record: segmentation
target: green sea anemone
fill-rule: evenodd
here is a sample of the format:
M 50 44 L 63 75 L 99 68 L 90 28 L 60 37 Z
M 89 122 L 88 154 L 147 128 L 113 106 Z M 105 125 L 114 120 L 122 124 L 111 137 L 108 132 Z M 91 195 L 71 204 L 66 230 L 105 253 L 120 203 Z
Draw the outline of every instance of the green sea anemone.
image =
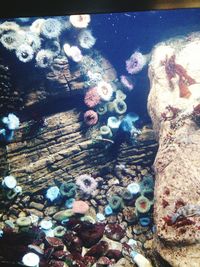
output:
M 60 193 L 63 197 L 67 198 L 71 198 L 75 196 L 76 194 L 76 184 L 72 182 L 66 183 L 68 182 L 64 182 L 60 187 Z
M 107 105 L 105 102 L 104 104 L 98 105 L 97 110 L 96 108 L 96 112 L 100 115 L 103 115 L 107 113 L 108 110 Z
M 154 187 L 154 180 L 152 175 L 148 175 L 144 176 L 140 184 L 141 190 L 143 191 L 145 189 L 153 189 Z
M 121 90 L 117 90 L 116 93 L 116 99 L 119 100 L 125 100 L 126 98 L 126 94 L 124 94 Z
M 113 211 L 117 211 L 121 209 L 122 207 L 123 209 L 124 204 L 123 206 L 123 201 L 121 197 L 116 195 L 113 195 L 108 201 L 109 204 Z
M 100 132 L 102 137 L 105 138 L 111 138 L 112 137 L 112 133 L 110 127 L 106 125 L 104 125 L 100 127 Z
M 120 114 L 124 114 L 127 110 L 127 106 L 126 103 L 122 100 L 118 99 L 116 99 L 113 101 L 114 107 L 114 109 L 116 113 L 122 115 Z
M 141 196 L 137 198 L 135 202 L 135 206 L 137 211 L 138 212 L 143 214 L 149 212 L 149 211 L 151 207 L 151 202 L 146 198 L 147 197 Z
M 64 235 L 66 231 L 65 227 L 61 226 L 56 226 L 53 230 L 55 237 L 60 237 L 64 236 Z
M 28 217 L 21 217 L 16 220 L 16 224 L 20 227 L 26 227 L 31 225 L 31 219 Z
M 124 190 L 122 194 L 122 197 L 124 201 L 129 201 L 133 199 L 133 196 L 131 192 L 127 190 Z

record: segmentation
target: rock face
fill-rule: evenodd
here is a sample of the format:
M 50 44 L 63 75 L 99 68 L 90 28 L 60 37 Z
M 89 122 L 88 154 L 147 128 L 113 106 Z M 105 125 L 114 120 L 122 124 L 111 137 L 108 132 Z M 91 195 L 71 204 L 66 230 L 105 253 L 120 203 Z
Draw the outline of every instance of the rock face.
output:
M 153 51 L 149 69 L 149 76 L 151 85 L 150 92 L 148 99 L 148 107 L 149 113 L 152 119 L 154 131 L 159 142 L 159 149 L 154 164 L 154 168 L 156 177 L 155 190 L 155 199 L 154 216 L 157 229 L 155 240 L 155 246 L 160 255 L 174 267 L 195 267 L 200 266 L 200 214 L 199 216 L 200 202 L 200 131 L 199 127 L 194 121 L 192 115 L 193 109 L 200 103 L 200 55 L 198 52 L 200 48 L 200 35 L 197 33 L 181 39 L 174 39 L 165 43 L 158 44 Z

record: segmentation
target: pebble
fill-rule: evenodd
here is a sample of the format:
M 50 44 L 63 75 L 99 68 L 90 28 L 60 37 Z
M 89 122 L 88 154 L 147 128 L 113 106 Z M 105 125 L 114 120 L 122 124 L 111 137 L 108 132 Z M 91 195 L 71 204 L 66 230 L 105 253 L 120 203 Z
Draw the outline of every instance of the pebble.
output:
M 33 214 L 39 217 L 39 218 L 43 218 L 43 212 L 39 211 L 36 209 L 25 209 L 26 212 L 31 215 L 32 214 Z
M 81 214 L 85 214 L 87 213 L 89 209 L 89 204 L 88 206 L 87 202 L 80 200 L 76 201 L 73 202 L 72 211 L 75 213 Z
M 14 221 L 9 220 L 5 220 L 5 225 L 9 226 L 9 227 L 14 229 L 15 227 L 15 226 L 13 222 Z
M 31 208 L 34 208 L 40 211 L 42 211 L 44 209 L 44 205 L 40 203 L 35 202 L 31 202 L 30 205 Z
M 59 211 L 59 207 L 55 206 L 50 206 L 46 208 L 44 212 L 45 216 L 51 216 L 55 214 L 55 213 Z

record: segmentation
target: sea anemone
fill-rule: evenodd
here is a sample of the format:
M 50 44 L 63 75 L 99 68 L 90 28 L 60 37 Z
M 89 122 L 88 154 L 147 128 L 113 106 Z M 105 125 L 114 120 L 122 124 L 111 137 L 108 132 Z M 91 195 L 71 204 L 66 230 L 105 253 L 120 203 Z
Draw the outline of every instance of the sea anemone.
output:
M 82 48 L 89 49 L 94 46 L 94 45 L 96 41 L 96 40 L 93 36 L 90 30 L 84 30 L 79 34 L 78 38 L 80 45 Z
M 126 98 L 126 94 L 124 94 L 121 90 L 117 90 L 116 93 L 116 99 L 121 100 L 125 100 Z
M 131 79 L 128 77 L 124 75 L 121 75 L 120 78 L 120 80 L 124 87 L 127 87 L 125 88 L 129 90 L 127 91 L 132 91 L 134 89 L 134 85 Z
M 66 42 L 63 46 L 63 49 L 65 53 L 69 58 L 71 54 L 70 55 L 70 50 L 71 46 L 67 43 Z
M 69 19 L 70 22 L 74 27 L 79 28 L 86 28 L 90 22 L 90 15 L 84 14 L 80 15 L 71 15 Z
M 34 51 L 38 50 L 41 46 L 41 40 L 38 34 L 37 34 L 33 32 L 26 32 L 24 38 L 25 36 L 25 42 L 31 46 Z
M 100 97 L 97 91 L 97 89 L 95 86 L 94 88 L 90 88 L 86 93 L 84 99 L 85 104 L 90 108 L 92 108 L 96 106 L 96 105 L 100 103 Z
M 49 50 L 45 49 L 43 49 L 39 51 L 36 56 L 36 61 L 38 66 L 42 68 L 46 68 L 47 67 L 52 63 L 53 59 L 53 52 Z
M 0 41 L 5 48 L 9 50 L 15 50 L 21 43 L 19 39 L 20 36 L 19 35 L 17 32 L 11 31 L 12 32 L 5 33 L 0 39 Z
M 14 176 L 10 175 L 5 177 L 4 178 L 2 182 L 2 186 L 6 188 L 11 189 L 15 188 L 17 184 L 16 178 Z
M 121 197 L 116 195 L 113 195 L 108 201 L 109 204 L 113 211 L 117 211 L 121 209 L 122 207 L 123 209 L 123 201 Z
M 70 198 L 75 196 L 76 194 L 76 187 L 75 183 L 71 182 L 70 183 L 68 182 L 64 182 L 60 187 L 60 193 L 63 197 Z
M 19 46 L 16 51 L 16 55 L 17 57 L 20 61 L 25 63 L 31 61 L 33 59 L 34 53 L 33 49 L 30 45 L 26 44 L 23 44 Z
M 98 83 L 97 87 L 97 91 L 101 99 L 105 101 L 109 101 L 112 97 L 113 93 L 113 89 L 111 85 L 108 83 L 103 81 L 99 83 Z
M 22 259 L 22 263 L 26 266 L 39 266 L 40 259 L 38 255 L 34 253 L 30 252 L 26 254 L 25 254 Z
M 18 117 L 12 113 L 9 113 L 7 117 L 3 117 L 2 120 L 3 123 L 6 124 L 7 128 L 10 130 L 15 130 L 19 128 L 19 126 L 20 122 Z
M 70 53 L 69 51 L 70 57 L 71 57 L 73 61 L 77 62 L 81 61 L 83 56 L 80 49 L 76 46 L 71 46 L 70 49 Z
M 92 126 L 96 124 L 98 121 L 98 115 L 95 111 L 91 110 L 89 110 L 85 112 L 84 115 L 84 121 L 88 126 Z
M 112 133 L 110 127 L 106 126 L 108 125 L 104 125 L 100 127 L 100 132 L 102 137 L 105 138 L 111 138 L 112 137 Z
M 90 175 L 86 174 L 85 174 L 78 176 L 76 179 L 76 184 L 83 193 L 87 196 L 89 196 L 93 194 L 96 189 L 98 184 L 96 180 Z
M 20 26 L 16 23 L 11 21 L 6 21 L 1 24 L 0 25 L 0 34 L 2 34 L 6 32 L 16 32 L 20 30 Z
M 38 19 L 34 21 L 30 27 L 30 31 L 36 33 L 36 34 L 40 34 L 41 32 L 41 28 L 43 24 L 45 21 L 45 19 Z
M 52 186 L 47 190 L 46 194 L 46 198 L 52 202 L 58 198 L 60 196 L 60 192 L 58 187 L 56 186 Z
M 112 131 L 116 131 L 118 129 L 121 122 L 117 117 L 113 116 L 112 116 L 108 118 L 107 122 L 107 126 L 111 128 Z
M 135 51 L 127 61 L 126 59 L 126 69 L 128 72 L 128 73 L 132 74 L 136 74 L 142 70 L 145 65 L 146 65 L 147 61 L 146 57 L 141 53 L 137 51 L 136 52 Z
M 96 111 L 99 115 L 103 115 L 107 113 L 108 109 L 107 107 L 107 103 L 103 103 L 99 105 L 98 106 L 96 110 Z
M 62 30 L 60 21 L 57 21 L 59 20 L 52 18 L 50 18 L 45 20 L 41 27 L 41 34 L 47 38 L 49 39 L 56 38 L 60 35 L 61 31 Z
M 138 211 L 141 215 L 141 213 L 143 214 L 149 212 L 149 211 L 151 207 L 151 203 L 146 197 L 142 196 L 141 196 L 137 198 L 135 202 L 135 206 L 137 210 L 137 213 Z
M 122 100 L 118 99 L 116 99 L 113 101 L 114 107 L 114 109 L 116 113 L 122 115 L 120 114 L 124 114 L 127 110 L 127 106 L 126 103 Z

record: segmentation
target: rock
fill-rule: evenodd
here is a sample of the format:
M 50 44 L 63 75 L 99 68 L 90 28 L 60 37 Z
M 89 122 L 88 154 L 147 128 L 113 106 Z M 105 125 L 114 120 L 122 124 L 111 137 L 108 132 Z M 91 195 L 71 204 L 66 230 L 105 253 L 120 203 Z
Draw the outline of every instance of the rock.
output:
M 107 224 L 105 228 L 105 233 L 106 237 L 115 241 L 120 241 L 125 235 L 125 230 L 118 224 Z
M 44 205 L 40 203 L 35 202 L 31 202 L 29 206 L 32 208 L 36 208 L 34 209 L 42 211 L 44 209 Z
M 62 250 L 64 248 L 64 244 L 63 243 L 59 238 L 53 237 L 47 237 L 46 235 L 45 239 L 45 243 L 47 247 L 51 247 L 55 248 L 59 250 Z
M 178 266 L 184 267 L 188 266 L 193 267 L 200 266 L 200 256 L 199 252 L 200 234 L 199 230 L 200 220 L 200 216 L 193 216 L 176 220 L 172 222 L 171 217 L 181 207 L 186 210 L 189 216 L 192 215 L 185 205 L 190 204 L 199 206 L 200 180 L 200 152 L 200 132 L 199 127 L 193 119 L 193 109 L 199 104 L 200 92 L 200 81 L 199 77 L 200 67 L 200 56 L 198 52 L 200 48 L 200 34 L 196 33 L 187 38 L 182 38 L 171 40 L 166 43 L 162 43 L 157 45 L 152 54 L 152 58 L 149 67 L 149 75 L 151 87 L 148 99 L 148 110 L 152 120 L 156 137 L 159 142 L 159 149 L 154 164 L 155 178 L 155 194 L 154 219 L 157 229 L 155 237 L 155 241 L 156 249 L 163 258 L 173 267 Z
M 26 212 L 31 215 L 32 214 L 38 216 L 39 218 L 43 218 L 44 214 L 43 216 L 43 212 L 39 211 L 35 209 L 25 209 Z
M 118 262 L 113 265 L 113 267 L 136 267 L 137 265 L 124 258 L 121 258 Z
M 136 207 L 125 207 L 123 210 L 123 212 L 124 220 L 129 223 L 136 223 L 138 219 L 136 215 L 135 208 Z
M 88 206 L 87 202 L 79 200 L 78 201 L 74 201 L 72 205 L 72 209 L 73 213 L 77 214 L 75 213 L 81 214 L 85 214 L 87 213 L 89 209 L 89 204 Z
M 55 214 L 57 211 L 58 213 L 59 207 L 57 206 L 50 206 L 46 208 L 45 207 L 44 214 L 47 216 L 51 216 Z

